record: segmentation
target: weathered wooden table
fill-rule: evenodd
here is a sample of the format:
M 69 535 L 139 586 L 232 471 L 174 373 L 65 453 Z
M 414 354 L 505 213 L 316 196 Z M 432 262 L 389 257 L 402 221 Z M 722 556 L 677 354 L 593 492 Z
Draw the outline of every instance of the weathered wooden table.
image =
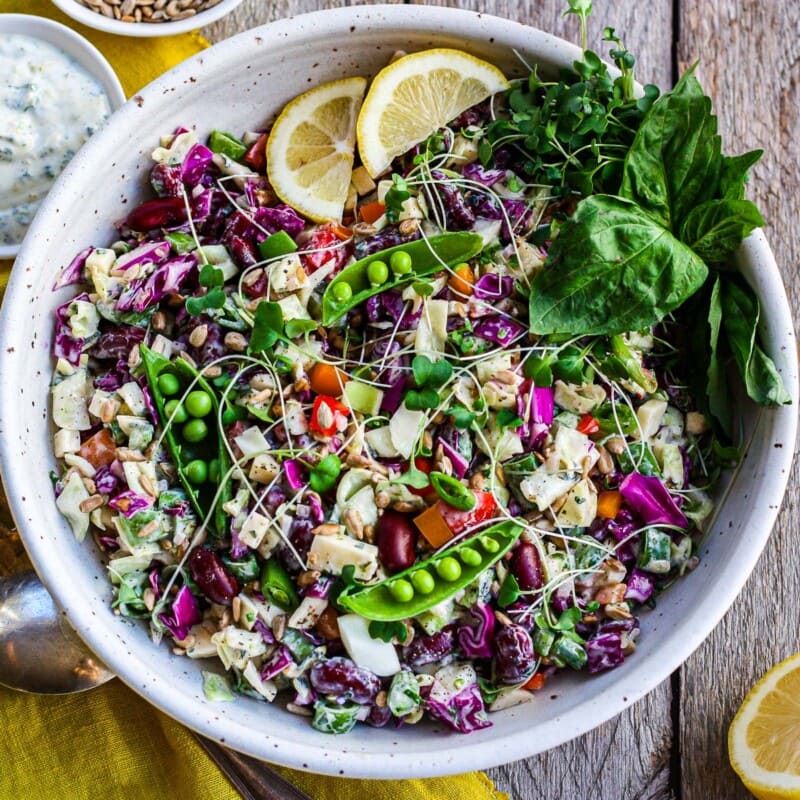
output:
M 727 726 L 744 695 L 762 673 L 780 659 L 800 649 L 800 562 L 792 545 L 798 521 L 797 488 L 800 483 L 795 465 L 784 507 L 771 540 L 735 606 L 698 651 L 675 674 L 623 714 L 590 733 L 548 753 L 490 771 L 498 787 L 522 800 L 727 800 L 749 796 L 731 770 L 726 755 Z M 800 139 L 796 133 L 800 120 L 800 2 L 789 0 L 595 0 L 596 14 L 590 29 L 592 47 L 600 48 L 601 25 L 613 25 L 637 58 L 638 79 L 669 87 L 685 67 L 700 59 L 698 75 L 715 102 L 723 135 L 733 153 L 762 147 L 766 154 L 755 170 L 750 196 L 759 203 L 768 223 L 767 233 L 783 272 L 792 305 L 799 310 L 800 276 L 794 267 L 800 260 L 800 192 L 797 187 Z M 577 41 L 576 19 L 563 19 L 564 0 L 467 0 L 457 5 L 522 21 Z M 261 23 L 340 3 L 313 0 L 246 0 L 235 13 L 202 32 L 214 42 Z M 19 542 L 0 536 L 0 573 L 23 558 Z

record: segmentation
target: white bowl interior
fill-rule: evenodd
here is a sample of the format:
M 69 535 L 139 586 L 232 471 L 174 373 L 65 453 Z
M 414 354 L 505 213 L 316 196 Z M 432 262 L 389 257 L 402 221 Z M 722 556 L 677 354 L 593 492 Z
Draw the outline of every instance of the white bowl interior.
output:
M 161 23 L 135 23 L 125 22 L 96 13 L 75 0 L 50 0 L 63 12 L 84 25 L 109 33 L 137 38 L 167 36 L 192 31 L 216 21 L 225 16 L 236 8 L 243 0 L 222 0 L 217 5 L 185 19 Z
M 30 36 L 49 43 L 59 48 L 100 82 L 107 94 L 112 112 L 124 104 L 126 98 L 118 78 L 106 59 L 91 43 L 78 33 L 59 23 L 39 16 L 20 14 L 0 14 L 0 34 L 17 34 Z M 0 259 L 16 257 L 21 245 L 0 245 Z
M 464 11 L 418 6 L 367 6 L 308 14 L 247 32 L 188 61 L 143 91 L 139 103 L 129 102 L 71 163 L 48 198 L 22 249 L 3 305 L 0 350 L 4 380 L 0 386 L 0 438 L 3 480 L 18 524 L 37 570 L 81 636 L 127 684 L 180 721 L 230 746 L 270 761 L 334 775 L 392 778 L 457 773 L 526 757 L 564 742 L 615 715 L 661 681 L 698 646 L 734 600 L 767 539 L 781 503 L 795 439 L 797 405 L 766 411 L 747 410 L 747 426 L 753 434 L 746 458 L 703 548 L 701 567 L 660 597 L 657 610 L 645 614 L 639 651 L 619 669 L 590 678 L 560 676 L 530 703 L 493 715 L 494 727 L 465 737 L 428 724 L 399 730 L 359 727 L 347 736 L 333 737 L 313 731 L 308 720 L 244 697 L 231 704 L 212 704 L 203 699 L 199 670 L 205 665 L 172 655 L 168 646 L 154 647 L 144 626 L 128 624 L 110 612 L 110 587 L 98 554 L 89 542 L 79 546 L 54 506 L 48 472 L 55 466 L 51 448 L 47 387 L 51 367 L 52 311 L 71 291 L 50 292 L 57 271 L 87 244 L 106 245 L 115 237 L 111 222 L 123 216 L 147 183 L 148 154 L 161 135 L 184 123 L 205 132 L 219 125 L 236 132 L 264 124 L 286 101 L 312 84 L 344 76 L 374 74 L 396 49 L 417 50 L 436 45 L 463 48 L 509 71 L 519 71 L 514 48 L 530 61 L 559 67 L 573 61 L 576 47 L 514 22 Z M 764 333 L 795 404 L 797 400 L 796 350 L 790 313 L 778 271 L 764 237 L 757 233 L 741 248 L 741 268 L 762 299 Z

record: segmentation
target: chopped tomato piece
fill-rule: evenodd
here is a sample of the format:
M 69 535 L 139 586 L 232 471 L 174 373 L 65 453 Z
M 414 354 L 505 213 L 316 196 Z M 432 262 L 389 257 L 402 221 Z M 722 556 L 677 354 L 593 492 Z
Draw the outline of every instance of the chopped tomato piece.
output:
M 590 414 L 586 413 L 581 418 L 577 428 L 578 431 L 588 436 L 598 432 L 600 429 L 599 421 Z
M 268 135 L 264 132 L 248 150 L 243 158 L 244 163 L 251 167 L 256 171 L 260 173 L 264 173 L 266 169 L 266 144 Z
M 311 419 L 309 425 L 310 430 L 328 436 L 333 435 L 346 427 L 349 414 L 348 408 L 333 397 L 325 395 L 318 395 L 314 402 Z
M 494 495 L 490 492 L 479 491 L 474 493 L 476 498 L 476 505 L 469 511 L 463 511 L 455 509 L 443 500 L 439 500 L 434 507 L 438 509 L 445 522 L 453 533 L 457 535 L 468 528 L 495 516 L 498 507 Z
M 543 688 L 546 681 L 546 676 L 540 672 L 536 672 L 521 688 L 531 691 L 537 691 Z
M 359 211 L 362 220 L 367 223 L 371 224 L 378 220 L 385 212 L 386 208 L 383 203 L 377 201 L 360 206 Z

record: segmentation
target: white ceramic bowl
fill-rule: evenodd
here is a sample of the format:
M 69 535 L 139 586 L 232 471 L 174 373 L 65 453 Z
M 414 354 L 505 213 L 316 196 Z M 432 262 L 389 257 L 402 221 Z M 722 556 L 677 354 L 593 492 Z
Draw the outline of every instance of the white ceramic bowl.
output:
M 281 708 L 242 698 L 233 703 L 213 704 L 203 700 L 199 663 L 172 655 L 168 646 L 154 647 L 143 625 L 126 624 L 109 609 L 110 588 L 100 557 L 89 541 L 79 546 L 55 508 L 48 473 L 54 466 L 50 436 L 47 385 L 51 369 L 52 311 L 71 291 L 49 292 L 57 270 L 88 244 L 105 245 L 114 239 L 112 224 L 144 191 L 149 154 L 160 134 L 186 123 L 204 132 L 220 124 L 235 132 L 265 124 L 293 95 L 313 84 L 345 76 L 374 74 L 396 49 L 415 50 L 437 45 L 462 48 L 514 72 L 520 67 L 513 50 L 552 68 L 568 65 L 579 53 L 573 45 L 514 22 L 460 10 L 405 5 L 353 7 L 304 15 L 246 32 L 186 62 L 142 91 L 138 102 L 128 103 L 70 164 L 36 220 L 21 253 L 3 304 L 0 344 L 0 441 L 3 478 L 15 517 L 37 570 L 81 636 L 126 683 L 160 708 L 201 733 L 266 760 L 333 775 L 393 778 L 456 773 L 515 760 L 551 748 L 614 716 L 664 679 L 701 643 L 735 599 L 766 542 L 784 494 L 795 437 L 798 391 L 794 332 L 784 289 L 768 244 L 759 232 L 740 251 L 739 264 L 763 302 L 763 334 L 796 405 L 770 410 L 746 409 L 747 428 L 752 435 L 746 460 L 703 547 L 701 566 L 660 597 L 657 611 L 645 613 L 639 650 L 617 670 L 592 677 L 561 676 L 531 703 L 492 715 L 494 727 L 464 737 L 429 723 L 399 730 L 358 727 L 350 734 L 334 737 L 313 731 L 308 719 L 291 715 Z
M 22 14 L 0 14 L 0 34 L 16 34 L 30 36 L 53 45 L 70 57 L 100 82 L 107 94 L 112 112 L 122 106 L 126 98 L 116 74 L 102 54 L 84 37 L 64 25 L 42 17 Z M 21 245 L 0 245 L 0 259 L 16 257 Z
M 225 16 L 236 8 L 243 0 L 222 0 L 216 5 L 187 18 L 163 23 L 126 22 L 105 16 L 90 9 L 75 0 L 51 0 L 56 6 L 73 19 L 91 28 L 123 36 L 140 37 L 150 37 L 167 36 L 191 31 L 212 23 Z

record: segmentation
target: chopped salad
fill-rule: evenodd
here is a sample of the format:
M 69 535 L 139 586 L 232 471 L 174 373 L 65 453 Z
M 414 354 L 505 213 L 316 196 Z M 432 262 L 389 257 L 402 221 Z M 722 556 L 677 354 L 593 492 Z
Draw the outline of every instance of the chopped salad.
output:
M 736 340 L 758 303 L 737 274 L 716 269 L 760 219 L 743 198 L 744 177 L 753 157 L 722 157 L 706 99 L 691 74 L 662 99 L 652 87 L 634 97 L 631 58 L 611 32 L 621 76 L 612 80 L 604 64 L 588 49 L 573 70 L 548 83 L 535 72 L 438 129 L 376 177 L 356 164 L 342 220 L 314 224 L 277 198 L 265 176 L 268 132 L 173 131 L 152 151 L 151 195 L 118 223 L 119 241 L 86 247 L 62 273 L 56 288 L 76 284 L 81 292 L 57 308 L 52 395 L 56 503 L 79 540 L 90 534 L 107 556 L 116 614 L 144 621 L 182 657 L 217 660 L 204 674 L 207 697 L 229 701 L 238 693 L 271 703 L 279 698 L 321 732 L 345 733 L 358 722 L 374 726 L 414 724 L 426 716 L 462 733 L 488 727 L 489 712 L 531 700 L 564 669 L 595 673 L 616 668 L 635 653 L 642 613 L 669 584 L 695 567 L 719 473 L 737 458 L 722 366 L 731 354 L 755 400 L 785 402 L 775 367 L 756 342 L 745 359 Z M 679 171 L 657 158 L 692 158 L 667 146 L 672 115 L 683 103 L 700 110 L 708 164 L 685 169 L 681 211 L 653 189 Z

